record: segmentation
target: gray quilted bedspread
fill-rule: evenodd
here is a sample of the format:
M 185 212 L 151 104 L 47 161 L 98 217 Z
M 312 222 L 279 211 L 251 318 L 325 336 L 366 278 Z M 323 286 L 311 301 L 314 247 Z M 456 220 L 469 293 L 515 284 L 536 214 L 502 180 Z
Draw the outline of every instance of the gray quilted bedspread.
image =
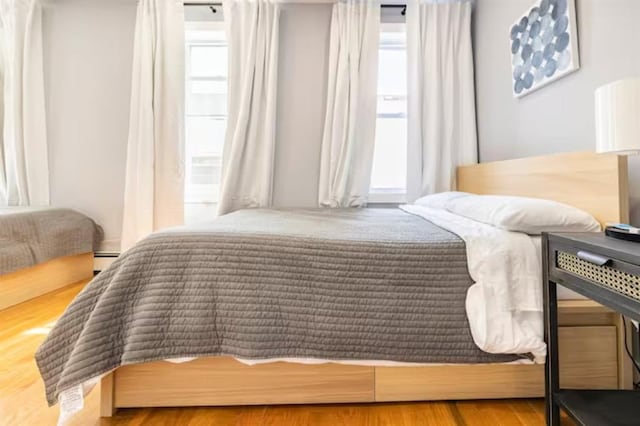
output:
M 12 272 L 60 257 L 92 252 L 96 246 L 101 236 L 101 229 L 88 217 L 75 211 L 67 209 L 10 207 L 0 209 L 0 275 Z
M 510 361 L 514 357 L 485 354 L 473 344 L 465 312 L 465 294 L 472 281 L 468 273 L 463 240 L 425 220 L 396 209 L 363 209 L 359 210 L 300 210 L 294 211 L 248 210 L 232 213 L 202 226 L 177 228 L 153 234 L 123 254 L 111 267 L 101 273 L 73 301 L 37 352 L 36 359 L 45 384 L 48 403 L 54 404 L 59 392 L 123 365 L 172 358 L 226 355 L 249 359 L 293 357 L 339 360 L 384 360 L 425 363 L 480 363 Z

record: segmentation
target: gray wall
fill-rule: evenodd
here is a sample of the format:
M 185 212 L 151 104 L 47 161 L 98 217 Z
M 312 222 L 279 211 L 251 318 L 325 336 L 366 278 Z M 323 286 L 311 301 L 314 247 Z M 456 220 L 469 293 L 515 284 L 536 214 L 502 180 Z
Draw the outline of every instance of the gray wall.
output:
M 632 48 L 639 37 L 640 0 L 576 0 L 581 69 L 574 73 L 520 99 L 513 98 L 511 91 L 511 70 L 508 33 L 511 25 L 534 5 L 534 0 L 476 0 L 474 28 L 477 104 L 480 156 L 481 162 L 561 152 L 591 150 L 595 149 L 594 104 L 594 90 L 601 85 L 622 78 L 640 76 L 640 50 Z M 631 187 L 632 223 L 640 226 L 640 157 L 631 157 L 629 163 Z
M 328 78 L 329 35 L 332 5 L 284 4 L 280 22 L 279 71 L 277 135 L 273 200 L 276 206 L 287 207 L 316 207 L 318 200 L 318 184 L 320 169 L 320 157 Z
M 121 229 L 129 111 L 130 87 L 136 5 L 136 0 L 57 0 L 46 3 L 44 14 L 45 70 L 50 156 L 52 205 L 74 208 L 94 218 L 105 230 L 104 250 L 118 250 Z M 284 4 L 281 18 L 280 75 L 277 133 L 276 166 L 274 184 L 274 201 L 277 206 L 315 206 L 317 202 L 317 183 L 319 172 L 319 159 L 326 94 L 331 5 L 320 5 Z
M 136 2 L 120 0 L 57 0 L 46 3 L 43 16 L 45 81 L 51 181 L 51 201 L 54 206 L 74 208 L 90 216 L 105 229 L 105 239 L 103 246 L 104 250 L 118 250 L 122 220 L 123 195 L 129 114 L 130 87 Z

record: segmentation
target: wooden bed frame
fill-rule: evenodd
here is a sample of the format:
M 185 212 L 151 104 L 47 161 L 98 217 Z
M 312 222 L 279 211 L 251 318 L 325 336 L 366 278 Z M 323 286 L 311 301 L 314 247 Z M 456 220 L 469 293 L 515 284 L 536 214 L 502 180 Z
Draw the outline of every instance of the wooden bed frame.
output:
M 93 253 L 84 253 L 76 255 L 57 258 L 34 266 L 16 271 L 8 274 L 0 275 L 0 310 L 7 308 L 33 298 L 93 277 Z
M 173 364 L 162 361 L 122 367 L 103 377 L 101 383 L 101 416 L 111 416 L 119 407 L 156 407 L 326 403 L 539 397 L 544 395 L 544 374 L 542 365 L 483 364 L 479 365 L 443 365 L 412 367 L 375 367 L 332 364 L 306 365 L 280 362 L 249 367 L 227 357 L 211 357 L 180 364 Z M 589 153 L 572 153 L 467 166 L 458 168 L 458 189 L 466 192 L 518 195 L 550 199 L 579 207 L 591 213 L 600 221 L 627 221 L 627 158 Z M 618 315 L 591 301 L 560 301 L 559 317 L 561 380 L 563 386 L 578 388 L 631 388 L 631 370 L 621 342 L 625 332 Z

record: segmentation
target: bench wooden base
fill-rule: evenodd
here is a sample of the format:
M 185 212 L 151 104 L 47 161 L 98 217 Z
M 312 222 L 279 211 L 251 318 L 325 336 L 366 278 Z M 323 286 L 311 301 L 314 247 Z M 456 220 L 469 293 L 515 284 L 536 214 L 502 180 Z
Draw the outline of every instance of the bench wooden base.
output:
M 90 279 L 93 275 L 93 253 L 86 253 L 77 255 L 58 258 L 24 269 L 0 276 L 0 310 L 4 309 L 77 282 Z

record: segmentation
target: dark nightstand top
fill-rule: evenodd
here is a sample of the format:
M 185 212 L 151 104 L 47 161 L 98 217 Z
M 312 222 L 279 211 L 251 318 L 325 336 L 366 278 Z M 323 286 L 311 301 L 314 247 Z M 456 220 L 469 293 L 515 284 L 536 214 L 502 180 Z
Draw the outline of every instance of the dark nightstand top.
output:
M 633 264 L 640 265 L 640 243 L 636 243 L 609 237 L 602 233 L 549 233 L 548 237 L 550 241 L 556 241 L 568 243 L 572 245 L 578 245 L 586 248 L 590 248 L 595 251 L 608 254 L 608 255 Z

